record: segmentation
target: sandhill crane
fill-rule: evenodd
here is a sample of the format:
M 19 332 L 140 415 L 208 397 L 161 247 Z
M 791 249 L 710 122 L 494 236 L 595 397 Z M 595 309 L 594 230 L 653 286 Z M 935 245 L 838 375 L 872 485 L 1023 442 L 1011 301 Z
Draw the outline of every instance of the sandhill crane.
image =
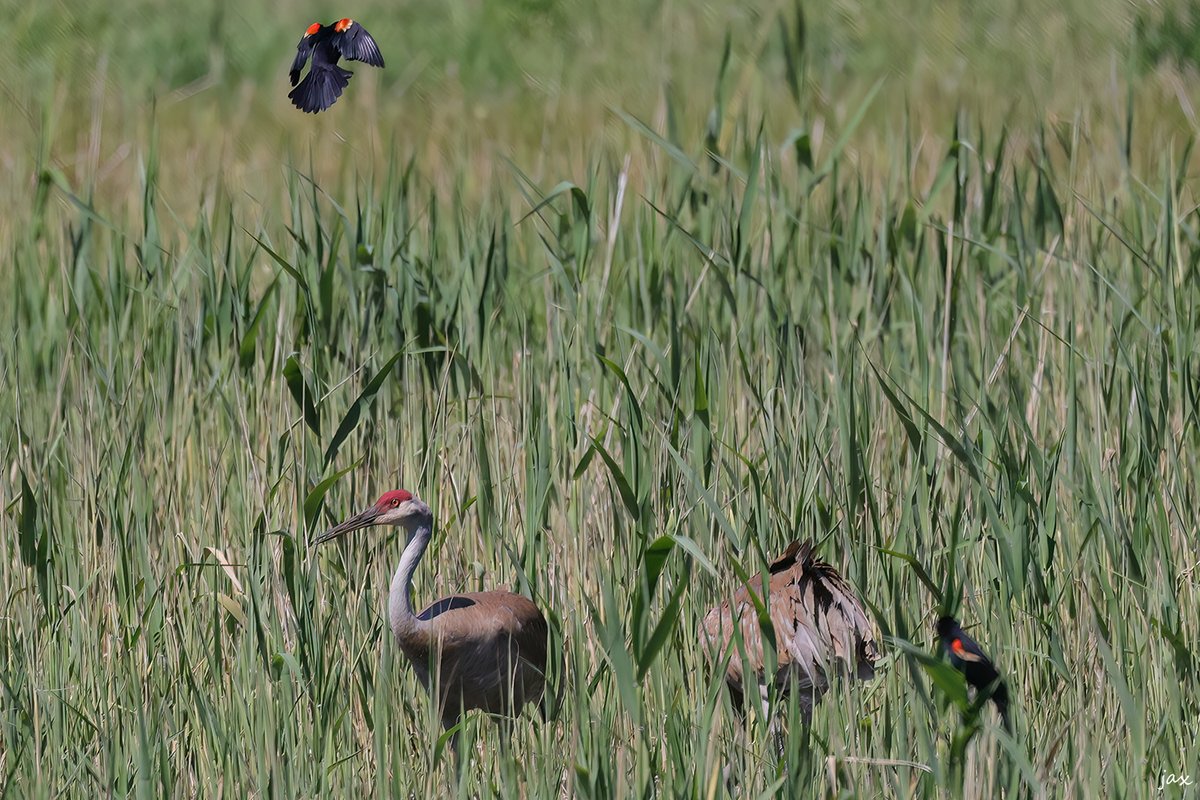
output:
M 505 717 L 518 716 L 526 702 L 537 702 L 544 692 L 549 628 L 539 608 L 526 597 L 506 591 L 468 592 L 441 598 L 417 614 L 411 604 L 412 576 L 432 537 L 433 517 L 429 506 L 404 489 L 384 493 L 374 505 L 328 530 L 313 542 L 319 544 L 372 525 L 394 525 L 407 529 L 407 542 L 391 583 L 388 606 L 390 627 L 399 646 L 411 664 L 422 686 L 435 697 L 443 726 L 448 729 L 456 725 L 464 712 L 474 709 Z
M 967 681 L 976 691 L 979 697 L 991 699 L 998 711 L 1005 729 L 1012 732 L 1008 713 L 1009 703 L 1007 687 L 998 670 L 982 649 L 980 645 L 963 631 L 958 621 L 952 617 L 942 616 L 935 624 L 943 651 L 956 669 L 963 673 Z
M 770 566 L 767 602 L 776 642 L 777 664 L 775 675 L 765 675 L 762 635 L 757 612 L 745 585 L 736 592 L 731 601 L 712 608 L 701 624 L 701 639 L 714 659 L 720 660 L 730 653 L 725 678 L 734 704 L 741 709 L 748 693 L 765 703 L 770 682 L 776 684 L 782 696 L 794 687 L 798 693 L 797 701 L 807 723 L 813 708 L 829 687 L 830 668 L 839 669 L 865 681 L 874 677 L 878 651 L 871 622 L 849 585 L 832 566 L 814 556 L 812 543 L 795 541 Z M 757 593 L 761 592 L 761 584 L 754 580 L 750 587 Z M 741 645 L 734 641 L 734 627 L 740 632 Z

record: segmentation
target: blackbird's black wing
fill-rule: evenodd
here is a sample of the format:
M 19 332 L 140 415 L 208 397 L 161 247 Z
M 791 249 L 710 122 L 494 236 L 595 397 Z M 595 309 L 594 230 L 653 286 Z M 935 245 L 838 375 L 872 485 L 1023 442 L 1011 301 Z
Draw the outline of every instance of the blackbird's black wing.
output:
M 950 636 L 944 641 L 944 645 L 953 656 L 965 662 L 985 663 L 990 664 L 990 660 L 977 643 L 960 631 L 956 635 Z
M 979 690 L 987 689 L 1000 679 L 999 671 L 977 643 L 962 633 L 951 638 L 946 644 L 952 664 L 965 675 L 970 683 Z
M 305 35 L 297 45 L 297 53 L 292 64 L 289 74 L 291 85 L 296 86 L 300 79 L 300 73 L 310 56 L 314 46 L 314 37 L 310 35 Z
M 952 629 L 942 631 L 942 645 L 949 657 L 953 666 L 965 675 L 968 683 L 981 692 L 987 692 L 999 711 L 1006 730 L 1010 728 L 1008 712 L 1009 701 L 1007 687 L 997 668 L 978 643 L 965 634 L 958 626 L 954 625 Z
M 348 26 L 339 32 L 335 24 L 335 32 L 331 40 L 335 48 L 344 58 L 365 63 L 369 65 L 381 68 L 385 66 L 384 60 L 377 44 L 371 35 L 358 23 L 350 20 Z
M 936 627 L 942 648 L 953 666 L 965 676 L 968 683 L 980 692 L 986 692 L 998 709 L 1006 730 L 1011 730 L 1008 712 L 1009 701 L 1007 687 L 998 670 L 979 644 L 966 634 L 955 618 L 944 616 L 938 620 Z
M 952 661 L 957 661 L 956 666 L 961 669 L 960 662 L 991 663 L 979 645 L 966 634 L 955 619 L 948 617 L 943 617 L 938 621 L 937 628 L 941 645 L 944 651 L 950 656 Z

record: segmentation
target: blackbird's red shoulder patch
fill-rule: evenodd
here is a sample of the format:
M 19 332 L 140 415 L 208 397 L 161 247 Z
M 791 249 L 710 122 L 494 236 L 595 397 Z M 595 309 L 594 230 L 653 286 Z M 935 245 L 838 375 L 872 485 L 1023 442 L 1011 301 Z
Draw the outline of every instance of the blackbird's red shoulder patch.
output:
M 981 657 L 969 651 L 964 645 L 961 639 L 955 638 L 951 644 L 951 648 L 955 655 L 960 658 L 967 661 L 982 661 Z

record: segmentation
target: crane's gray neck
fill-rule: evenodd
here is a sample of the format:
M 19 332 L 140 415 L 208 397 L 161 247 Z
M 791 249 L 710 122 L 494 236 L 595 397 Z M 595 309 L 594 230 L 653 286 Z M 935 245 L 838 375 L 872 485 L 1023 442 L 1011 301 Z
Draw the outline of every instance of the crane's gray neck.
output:
M 411 601 L 411 589 L 413 575 L 429 543 L 432 533 L 432 518 L 421 518 L 408 525 L 408 539 L 399 564 L 391 583 L 389 598 L 389 620 L 393 631 L 398 634 L 400 630 L 418 627 L 421 623 L 414 613 Z

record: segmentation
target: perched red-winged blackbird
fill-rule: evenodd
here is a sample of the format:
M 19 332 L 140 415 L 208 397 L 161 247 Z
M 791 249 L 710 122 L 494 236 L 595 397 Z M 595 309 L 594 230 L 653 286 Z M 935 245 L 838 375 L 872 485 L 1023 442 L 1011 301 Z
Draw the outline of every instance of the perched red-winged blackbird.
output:
M 297 46 L 297 53 L 290 71 L 290 83 L 295 87 L 288 95 L 297 108 L 314 114 L 329 108 L 342 93 L 353 73 L 336 65 L 340 57 L 378 67 L 384 67 L 384 60 L 376 42 L 360 24 L 348 18 L 344 18 L 330 25 L 311 24 Z M 311 68 L 304 80 L 300 81 L 300 72 L 311 56 Z
M 955 668 L 964 674 L 968 683 L 984 696 L 989 696 L 996 706 L 1006 730 L 1010 730 L 1008 712 L 1008 695 L 1007 688 L 997 669 L 979 645 L 964 632 L 957 621 L 951 617 L 941 617 L 936 625 L 942 648 Z

